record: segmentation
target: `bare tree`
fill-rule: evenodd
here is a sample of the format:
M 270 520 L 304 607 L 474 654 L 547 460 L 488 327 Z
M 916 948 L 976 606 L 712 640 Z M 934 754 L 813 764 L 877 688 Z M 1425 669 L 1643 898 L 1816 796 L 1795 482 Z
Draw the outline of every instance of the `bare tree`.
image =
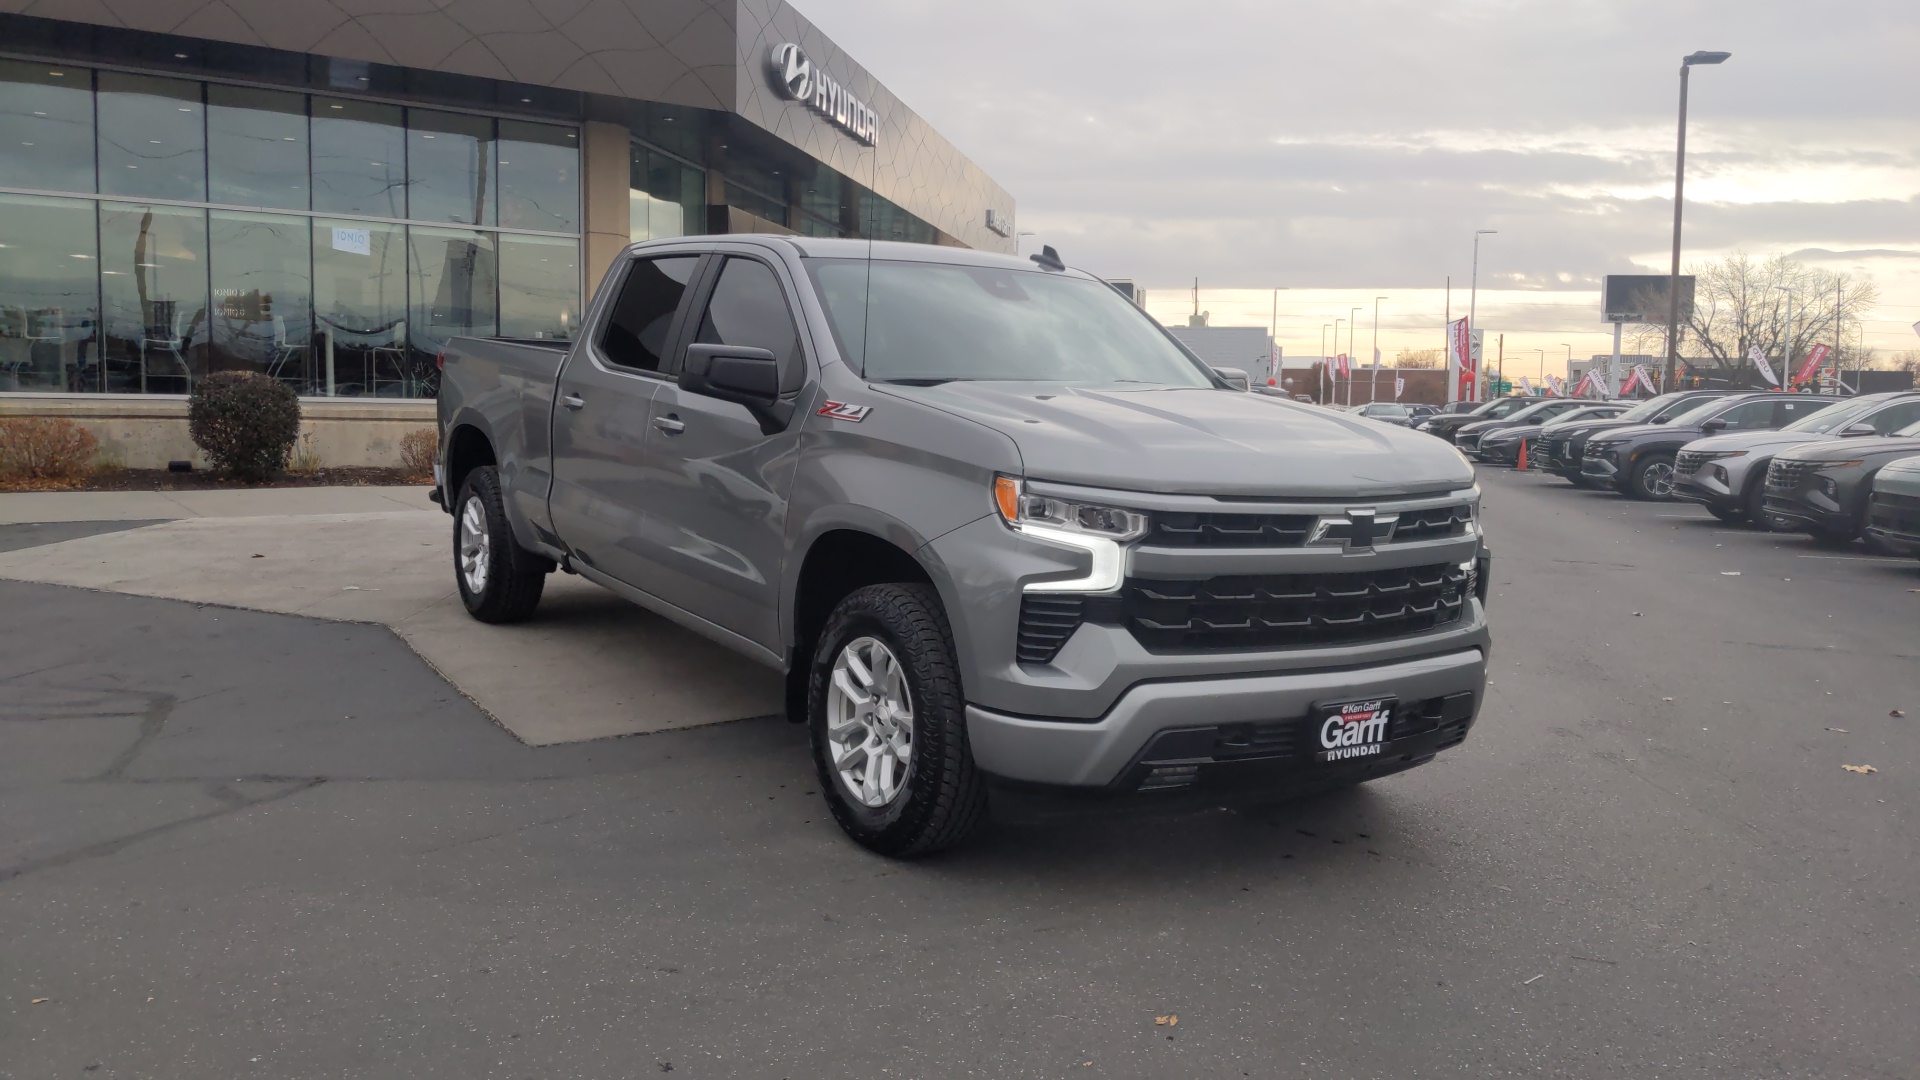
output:
M 1802 360 L 1816 344 L 1827 343 L 1834 353 L 1830 363 L 1852 367 L 1856 359 L 1853 341 L 1861 317 L 1879 298 L 1873 282 L 1806 266 L 1779 254 L 1759 262 L 1742 251 L 1689 270 L 1696 278 L 1695 302 L 1681 351 L 1706 360 L 1717 376 L 1737 385 L 1763 385 L 1747 356 L 1757 346 L 1777 372 Z M 1791 341 L 1786 341 L 1789 295 L 1784 289 L 1791 289 Z
M 1443 352 L 1442 348 L 1429 348 L 1425 349 L 1400 349 L 1393 366 L 1399 369 L 1432 369 L 1444 366 Z
M 1875 357 L 1870 359 L 1867 366 L 1882 370 L 1908 371 L 1920 377 L 1920 350 L 1906 350 L 1887 357 Z

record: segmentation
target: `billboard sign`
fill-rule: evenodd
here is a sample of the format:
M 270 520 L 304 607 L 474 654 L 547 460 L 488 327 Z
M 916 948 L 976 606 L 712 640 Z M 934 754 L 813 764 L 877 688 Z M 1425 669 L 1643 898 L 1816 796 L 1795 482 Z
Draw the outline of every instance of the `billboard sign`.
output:
M 1666 275 L 1608 275 L 1604 278 L 1602 302 L 1602 317 L 1605 322 L 1666 324 L 1668 315 L 1670 278 Z M 1679 316 L 1683 326 L 1691 317 L 1694 302 L 1695 278 L 1689 274 L 1679 277 Z

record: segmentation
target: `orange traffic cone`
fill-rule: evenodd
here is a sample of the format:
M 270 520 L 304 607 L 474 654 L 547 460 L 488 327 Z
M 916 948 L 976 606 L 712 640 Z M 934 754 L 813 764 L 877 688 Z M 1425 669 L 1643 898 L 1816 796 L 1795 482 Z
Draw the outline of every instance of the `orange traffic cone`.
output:
M 1516 471 L 1528 471 L 1529 467 L 1528 462 L 1528 441 L 1523 439 L 1520 446 L 1515 467 Z

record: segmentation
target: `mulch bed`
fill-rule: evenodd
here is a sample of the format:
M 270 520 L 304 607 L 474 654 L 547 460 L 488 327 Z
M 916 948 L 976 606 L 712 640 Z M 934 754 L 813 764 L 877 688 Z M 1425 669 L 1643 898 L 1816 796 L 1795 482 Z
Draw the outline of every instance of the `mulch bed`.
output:
M 166 491 L 341 486 L 431 486 L 431 479 L 401 468 L 343 467 L 319 469 L 309 472 L 283 474 L 275 479 L 259 483 L 242 482 L 217 471 L 170 472 L 166 470 L 134 469 L 103 470 L 83 477 L 56 480 L 0 479 L 0 492 L 95 491 Z

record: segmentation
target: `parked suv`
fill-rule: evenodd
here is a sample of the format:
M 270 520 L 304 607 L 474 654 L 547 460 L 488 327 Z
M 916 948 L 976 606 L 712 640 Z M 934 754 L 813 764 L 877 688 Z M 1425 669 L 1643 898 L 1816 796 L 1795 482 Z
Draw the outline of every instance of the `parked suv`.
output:
M 1745 517 L 1764 525 L 1765 476 L 1776 452 L 1794 446 L 1843 438 L 1886 435 L 1920 421 L 1920 391 L 1869 395 L 1845 400 L 1830 408 L 1812 413 L 1776 431 L 1752 431 L 1711 436 L 1686 445 L 1675 459 L 1674 497 L 1702 504 L 1721 521 L 1732 521 Z
M 1489 577 L 1471 465 L 1427 437 L 1344 414 L 1235 390 L 1100 279 L 1064 266 L 1050 248 L 1033 261 L 932 245 L 792 237 L 722 236 L 653 241 L 629 248 L 611 265 L 573 344 L 461 338 L 448 344 L 437 408 L 442 438 L 434 496 L 453 512 L 454 576 L 467 611 L 487 623 L 528 618 L 558 566 L 785 674 L 789 718 L 807 724 L 823 795 L 837 823 L 858 842 L 889 855 L 931 851 L 960 841 L 984 815 L 993 785 L 1154 800 L 1269 801 L 1364 781 L 1420 765 L 1464 740 L 1483 696 L 1489 640 L 1483 605 Z
M 1615 418 L 1628 410 L 1628 404 L 1616 402 L 1587 402 L 1580 402 L 1576 408 L 1563 412 L 1544 423 L 1532 422 L 1496 429 L 1480 436 L 1472 455 L 1478 460 L 1489 464 L 1516 465 L 1522 442 L 1530 446 L 1530 465 L 1538 460 L 1544 441 L 1549 439 L 1566 425 Z
M 1480 440 L 1487 434 L 1507 428 L 1520 427 L 1534 427 L 1580 408 L 1582 403 L 1574 399 L 1553 398 L 1549 399 L 1531 399 L 1532 403 L 1503 417 L 1476 420 L 1460 427 L 1454 434 L 1455 445 L 1464 453 L 1477 459 Z
M 1582 475 L 1592 483 L 1609 485 L 1638 499 L 1665 500 L 1673 496 L 1676 456 L 1685 445 L 1707 435 L 1735 431 L 1772 430 L 1836 403 L 1837 398 L 1755 391 L 1709 401 L 1664 423 L 1629 426 L 1600 432 L 1588 438 L 1582 462 Z
M 1881 469 L 1873 481 L 1866 534 L 1872 539 L 1891 549 L 1903 549 L 1920 558 L 1920 455 L 1897 460 Z
M 1768 470 L 1764 506 L 1769 525 L 1787 531 L 1806 532 L 1822 543 L 1843 544 L 1861 536 L 1867 523 L 1870 496 L 1876 475 L 1887 465 L 1920 452 L 1920 422 L 1882 438 L 1850 440 L 1795 447 L 1779 452 Z
M 1373 402 L 1351 409 L 1353 414 L 1377 421 L 1409 428 L 1415 421 L 1414 413 L 1407 406 L 1392 402 Z
M 1505 397 L 1480 404 L 1470 412 L 1460 413 L 1443 413 L 1421 422 L 1417 429 L 1452 443 L 1455 434 L 1467 424 L 1482 420 L 1501 419 L 1536 403 L 1536 399 L 1521 397 Z
M 1588 486 L 1589 482 L 1581 475 L 1581 465 L 1587 440 L 1598 432 L 1649 423 L 1664 423 L 1710 399 L 1730 396 L 1727 391 L 1681 391 L 1662 395 L 1639 402 L 1615 418 L 1581 422 L 1556 428 L 1552 435 L 1542 439 L 1541 467 L 1579 486 Z

